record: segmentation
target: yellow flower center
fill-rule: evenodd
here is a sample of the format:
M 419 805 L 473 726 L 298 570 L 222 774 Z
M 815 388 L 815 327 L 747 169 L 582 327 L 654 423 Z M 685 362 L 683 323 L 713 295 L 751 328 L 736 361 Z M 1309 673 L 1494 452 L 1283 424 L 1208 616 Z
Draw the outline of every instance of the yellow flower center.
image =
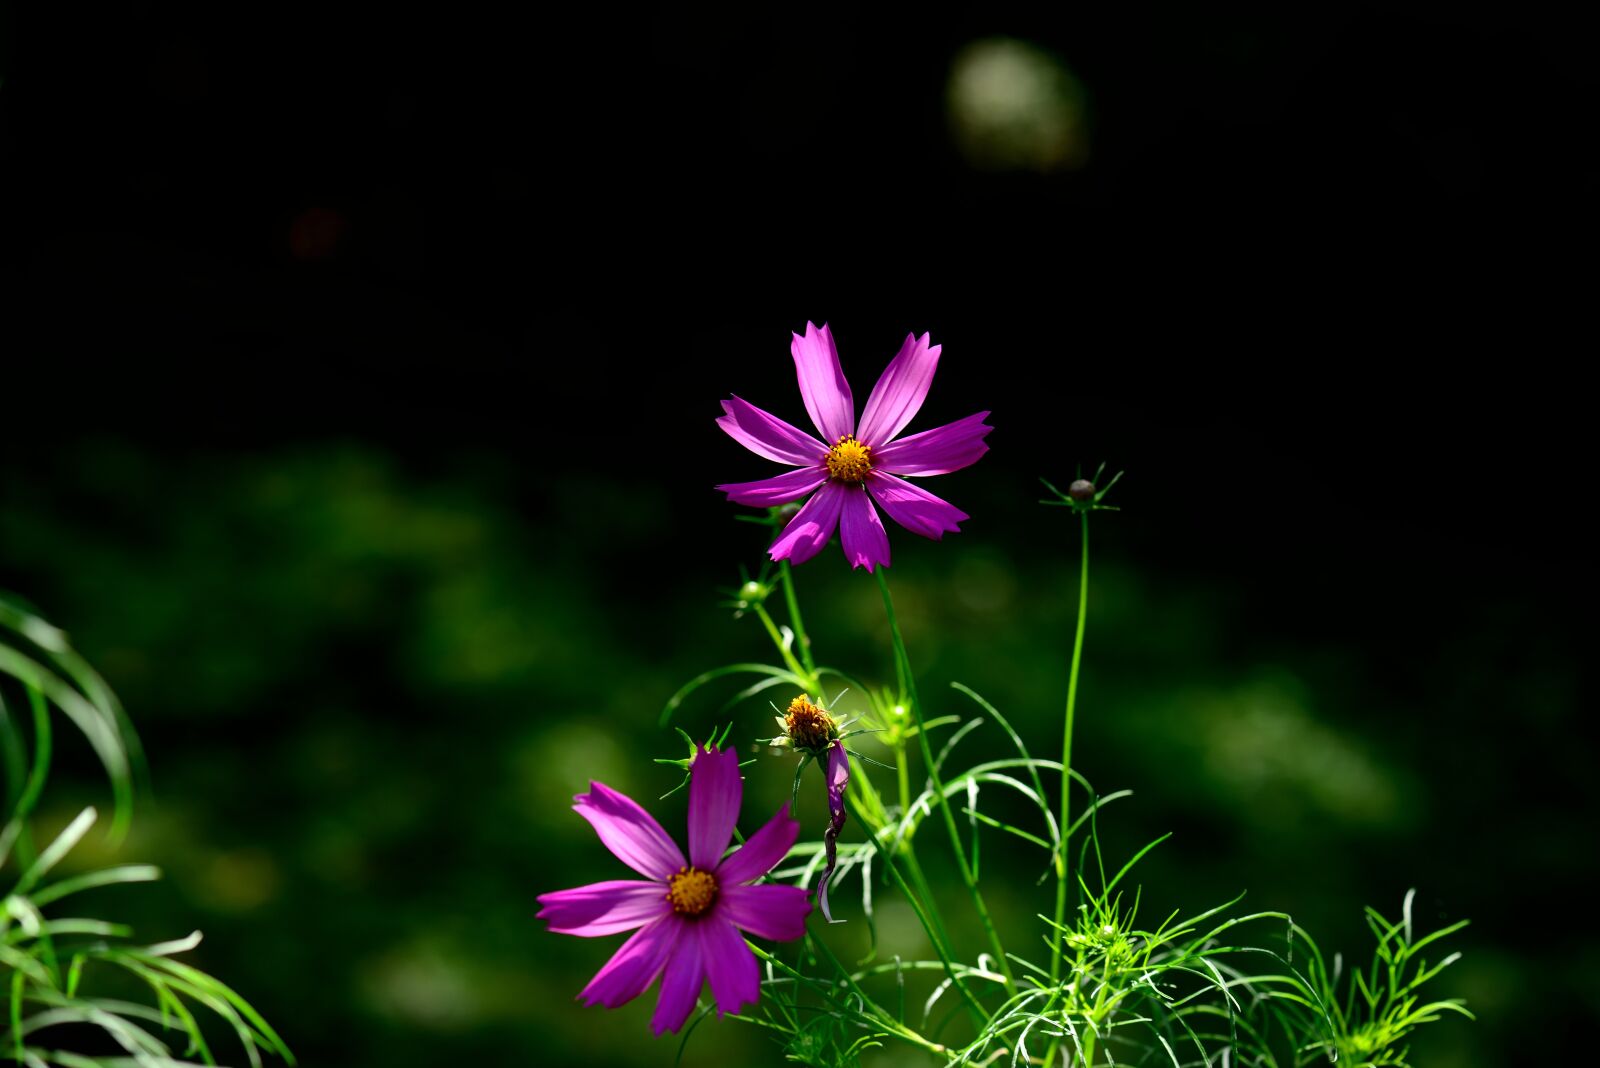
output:
M 717 882 L 712 874 L 693 867 L 683 867 L 668 880 L 667 898 L 676 913 L 689 917 L 697 917 L 706 912 L 714 902 L 717 894 Z
M 836 734 L 837 729 L 835 721 L 827 711 L 809 701 L 808 695 L 802 694 L 791 702 L 785 717 L 785 727 L 795 746 L 802 749 L 820 749 L 826 746 Z
M 870 447 L 861 443 L 852 435 L 845 435 L 831 448 L 826 458 L 826 463 L 831 477 L 842 482 L 858 484 L 863 482 L 872 468 Z

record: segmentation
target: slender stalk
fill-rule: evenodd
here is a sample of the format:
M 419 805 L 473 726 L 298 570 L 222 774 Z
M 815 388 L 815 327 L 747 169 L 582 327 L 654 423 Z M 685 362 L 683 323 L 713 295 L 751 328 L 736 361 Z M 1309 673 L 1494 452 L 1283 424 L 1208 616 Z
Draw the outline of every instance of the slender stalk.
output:
M 910 809 L 910 799 L 908 765 L 906 750 L 902 739 L 895 747 L 897 778 L 900 809 L 903 817 Z
M 949 937 L 930 886 L 914 851 L 910 846 L 908 838 L 901 841 L 897 847 L 906 863 L 913 884 L 926 904 L 926 908 L 937 930 L 937 937 L 943 939 L 945 946 L 949 945 Z M 904 740 L 900 739 L 895 746 L 897 781 L 901 819 L 905 820 L 911 808 L 908 762 Z
M 899 1021 L 869 998 L 855 981 L 851 973 L 842 965 L 821 940 L 807 932 L 807 941 L 823 953 L 842 977 L 845 985 L 872 1011 L 868 1013 L 854 1013 L 882 1027 L 896 1038 L 933 1053 L 942 1055 L 948 1053 L 948 1048 L 930 1040 Z M 752 942 L 745 943 L 760 960 L 766 961 L 800 982 L 814 983 L 788 964 Z
M 952 959 L 951 942 L 931 890 L 914 853 L 908 849 L 905 854 L 915 891 L 894 866 L 894 859 L 880 845 L 878 852 L 916 913 L 937 953 L 947 966 L 946 971 L 973 1013 L 975 1024 L 981 1028 L 986 1017 L 981 1006 L 950 964 Z M 805 640 L 791 571 L 786 560 L 782 562 L 787 604 L 791 622 L 809 670 L 802 670 L 783 641 L 780 632 L 762 604 L 754 607 L 775 646 L 793 672 L 807 682 L 807 689 L 820 690 L 821 682 L 810 658 L 809 641 Z M 904 741 L 896 747 L 902 815 L 909 810 L 909 787 L 906 775 Z M 902 648 L 896 664 L 903 691 L 908 667 L 904 660 Z M 853 777 L 856 789 L 866 793 L 872 790 L 869 779 L 862 774 Z M 872 826 L 873 820 L 864 819 L 876 842 L 882 826 Z M 858 820 L 864 814 L 857 808 Z
M 879 849 L 878 854 L 883 859 L 885 868 L 912 907 L 930 938 L 931 943 L 953 985 L 966 1003 L 975 1026 L 981 1030 L 989 1016 L 956 970 L 948 940 L 937 920 L 922 903 L 925 899 L 931 907 L 932 897 L 919 870 L 917 874 L 923 889 L 919 895 L 908 883 L 886 851 Z
M 53 746 L 51 725 L 48 706 L 42 693 L 36 688 L 30 685 L 27 690 L 34 722 L 35 740 L 35 755 L 32 768 L 22 794 L 17 803 L 15 811 L 16 816 L 24 818 L 32 812 L 40 797 L 49 771 Z
M 897 658 L 902 667 L 909 708 L 917 727 L 917 735 L 933 788 L 933 793 L 944 819 L 962 878 L 986 933 L 997 964 L 1005 978 L 1008 990 L 1015 991 L 1016 983 L 999 937 L 976 881 L 937 767 L 927 732 L 913 674 L 883 567 L 873 569 L 881 592 Z
M 754 605 L 754 610 L 762 622 L 779 654 L 784 660 L 787 667 L 797 676 L 805 681 L 806 690 L 815 690 L 820 686 L 813 670 L 809 670 L 798 661 L 790 647 L 790 643 L 785 642 L 776 624 L 763 605 L 759 604 Z
M 1081 514 L 1081 552 L 1080 585 L 1077 619 L 1066 701 L 1061 770 L 1060 831 L 1060 848 L 1055 860 L 1057 882 L 1051 962 L 1051 982 L 1056 982 L 1059 978 L 1062 955 L 1067 889 L 1071 875 L 1067 829 L 1070 825 L 1071 767 L 1076 698 L 1080 672 L 1086 620 L 1089 559 L 1088 512 L 1084 510 Z
M 32 771 L 13 818 L 22 821 L 15 845 L 19 871 L 26 872 L 37 858 L 30 829 L 26 821 L 36 806 L 43 790 L 51 762 L 53 742 L 48 704 L 42 692 L 34 686 L 28 685 L 28 694 L 35 726 L 35 757 Z M 42 932 L 37 942 L 42 963 L 54 974 L 59 974 L 59 967 L 52 938 L 47 932 Z
M 4 864 L 12 849 L 15 849 L 19 871 L 26 871 L 36 858 L 28 818 L 36 806 L 45 784 L 52 758 L 53 738 L 48 705 L 42 693 L 30 683 L 27 690 L 33 718 L 35 752 L 31 768 L 17 800 L 5 833 L 0 834 L 0 865 Z
M 790 562 L 785 559 L 779 562 L 779 568 L 785 590 L 785 601 L 791 627 L 795 635 L 795 641 L 808 674 L 815 678 L 816 668 L 809 640 L 799 608 Z
M 982 1007 L 968 990 L 954 969 L 952 944 L 939 912 L 935 898 L 913 850 L 907 849 L 897 857 L 904 862 L 910 875 L 909 880 L 896 869 L 896 854 L 885 847 L 884 840 L 887 824 L 878 823 L 858 810 L 857 815 L 865 826 L 885 867 L 913 909 L 937 955 L 946 966 L 946 973 L 967 1002 L 973 1014 L 974 1024 L 981 1029 L 987 1018 Z

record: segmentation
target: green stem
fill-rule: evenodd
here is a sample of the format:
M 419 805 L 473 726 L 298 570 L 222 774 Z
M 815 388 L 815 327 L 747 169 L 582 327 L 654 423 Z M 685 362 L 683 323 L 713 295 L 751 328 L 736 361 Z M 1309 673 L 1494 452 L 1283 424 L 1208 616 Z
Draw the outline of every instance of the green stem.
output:
M 903 818 L 910 810 L 910 801 L 908 761 L 904 743 L 902 739 L 895 746 L 895 752 L 900 811 Z
M 919 869 L 916 876 L 923 887 L 920 894 L 910 886 L 887 851 L 880 849 L 877 854 L 884 860 L 884 866 L 917 915 L 947 975 L 967 1006 L 976 1027 L 982 1030 L 989 1016 L 956 969 L 948 940 L 936 918 L 928 913 L 933 900 Z
M 28 781 L 14 811 L 18 817 L 25 817 L 32 812 L 42 792 L 51 762 L 52 747 L 52 733 L 48 706 L 42 693 L 36 688 L 30 685 L 27 690 L 33 716 L 35 732 L 35 757 Z
M 1070 856 L 1067 833 L 1070 822 L 1071 768 L 1076 698 L 1080 672 L 1086 620 L 1089 561 L 1088 514 L 1086 510 L 1081 513 L 1081 560 L 1078 611 L 1065 710 L 1061 774 L 1060 827 L 1060 843 L 1055 865 L 1058 878 L 1054 917 L 1051 983 L 1058 981 L 1062 956 L 1067 890 L 1070 879 Z
M 886 869 L 911 906 L 945 968 L 946 973 L 962 995 L 972 1013 L 975 1026 L 981 1029 L 988 1018 L 978 1000 L 970 992 L 954 968 L 951 941 L 938 910 L 936 900 L 913 850 L 908 848 L 898 857 L 905 862 L 910 875 L 909 883 L 896 867 L 896 856 L 882 843 L 889 825 L 870 818 L 868 814 L 857 811 Z M 866 782 L 866 775 L 852 776 L 852 785 L 859 779 Z
M 776 624 L 763 605 L 759 604 L 754 605 L 754 610 L 762 622 L 781 657 L 789 669 L 802 680 L 802 684 L 809 692 L 819 689 L 820 681 L 816 677 L 814 671 L 807 670 L 795 657 L 789 643 L 785 642 Z M 823 700 L 819 693 L 816 699 Z
M 915 893 L 894 865 L 894 858 L 879 846 L 878 852 L 912 907 L 940 958 L 946 965 L 946 972 L 972 1011 L 975 1025 L 981 1028 L 986 1017 L 981 1006 L 951 965 L 951 943 L 930 888 L 913 852 L 908 849 L 905 855 L 916 888 Z M 779 652 L 784 655 L 791 670 L 808 682 L 808 690 L 819 691 L 822 684 L 810 658 L 809 643 L 804 637 L 791 570 L 787 561 L 781 561 L 789 613 L 802 654 L 807 658 L 808 671 L 800 671 L 769 614 L 757 603 L 756 610 Z M 900 777 L 899 783 L 902 818 L 909 809 L 909 788 L 906 773 L 903 740 L 896 748 Z M 853 775 L 854 787 L 874 800 L 872 811 L 881 813 L 882 805 L 865 774 Z M 875 844 L 884 825 L 866 817 L 858 805 L 856 815 L 867 824 Z M 905 673 L 902 657 L 897 657 L 897 667 L 903 680 Z
M 920 700 L 883 566 L 874 569 L 882 596 L 898 662 L 902 667 L 909 708 L 917 728 L 917 735 L 933 789 L 934 796 L 943 815 L 962 878 L 986 933 L 998 967 L 1005 977 L 1008 991 L 1015 992 L 1016 986 L 1009 962 L 981 893 L 964 848 L 952 809 L 946 796 L 925 726 Z
M 815 677 L 816 669 L 810 644 L 799 607 L 790 562 L 785 558 L 779 563 L 780 574 L 783 581 L 786 605 L 791 625 L 795 635 L 795 643 L 799 648 L 801 658 L 810 676 Z
M 889 1033 L 903 1041 L 933 1053 L 942 1055 L 948 1053 L 947 1047 L 934 1042 L 899 1021 L 869 998 L 856 981 L 825 945 L 808 931 L 807 940 L 813 947 L 820 950 L 837 971 L 850 991 L 861 1000 L 862 1006 L 869 1012 L 858 1012 L 852 1009 L 852 1014 L 863 1016 L 868 1022 L 882 1027 Z M 759 959 L 769 963 L 798 982 L 815 983 L 779 958 L 747 940 L 747 945 Z
M 19 871 L 26 871 L 36 858 L 28 818 L 35 808 L 44 788 L 52 758 L 53 736 L 48 704 L 41 691 L 32 684 L 27 684 L 27 691 L 34 723 L 34 757 L 26 780 L 16 802 L 4 833 L 0 833 L 0 865 L 4 865 L 14 847 Z
M 910 882 L 923 903 L 922 907 L 932 925 L 930 937 L 935 943 L 936 950 L 943 946 L 941 959 L 953 959 L 952 941 L 939 911 L 936 898 L 914 850 L 907 849 L 904 858 L 910 878 Z M 952 971 L 951 976 L 953 982 L 961 982 Z M 976 1020 L 981 1029 L 984 1020 Z
M 931 889 L 923 872 L 914 850 L 909 846 L 909 835 L 899 846 L 911 877 L 911 881 L 925 902 L 927 910 L 938 932 L 937 937 L 942 938 L 945 945 L 949 945 L 949 937 Z M 911 808 L 907 754 L 903 738 L 895 744 L 896 765 L 900 815 L 903 821 Z

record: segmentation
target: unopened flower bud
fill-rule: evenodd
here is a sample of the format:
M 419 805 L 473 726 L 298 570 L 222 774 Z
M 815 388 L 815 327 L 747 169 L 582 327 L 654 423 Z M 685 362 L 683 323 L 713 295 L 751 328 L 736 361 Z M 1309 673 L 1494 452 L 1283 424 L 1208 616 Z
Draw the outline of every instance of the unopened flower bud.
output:
M 1092 500 L 1096 492 L 1096 488 L 1093 483 L 1085 479 L 1077 479 L 1070 484 L 1068 491 L 1068 496 L 1075 501 L 1083 502 Z

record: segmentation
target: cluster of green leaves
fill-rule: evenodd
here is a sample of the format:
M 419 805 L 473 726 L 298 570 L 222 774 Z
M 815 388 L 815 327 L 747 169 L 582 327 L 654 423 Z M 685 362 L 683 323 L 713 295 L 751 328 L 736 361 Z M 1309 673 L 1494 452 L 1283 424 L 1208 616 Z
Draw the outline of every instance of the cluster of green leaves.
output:
M 737 663 L 697 676 L 670 698 L 660 717 L 664 725 L 698 689 L 739 674 L 756 678 L 720 704 L 718 717 L 780 686 L 818 691 L 823 674 L 847 680 L 866 707 L 860 714 L 894 760 L 899 791 L 879 792 L 863 761 L 856 764 L 847 798 L 866 838 L 839 844 L 833 887 L 855 882 L 871 942 L 865 957 L 847 966 L 814 929 L 798 947 L 754 948 L 766 965 L 762 1002 L 745 1020 L 777 1034 L 790 1061 L 825 1068 L 853 1068 L 867 1049 L 898 1040 L 949 1064 L 1157 1065 L 1289 1068 L 1327 1061 L 1373 1068 L 1407 1065 L 1405 1040 L 1417 1025 L 1466 1010 L 1458 999 L 1425 1000 L 1418 990 L 1458 957 L 1454 953 L 1430 967 L 1418 954 L 1464 923 L 1414 939 L 1409 894 L 1399 924 L 1367 910 L 1378 943 L 1371 967 L 1343 976 L 1340 956 L 1330 971 L 1315 941 L 1283 911 L 1236 911 L 1243 897 L 1194 913 L 1173 912 L 1154 924 L 1141 918 L 1142 887 L 1132 879 L 1136 867 L 1165 837 L 1149 843 L 1113 872 L 1105 865 L 1098 825 L 1100 811 L 1131 792 L 1097 793 L 1076 770 L 1034 756 L 1007 718 L 974 690 L 954 683 L 982 715 L 907 715 L 917 698 L 908 660 L 895 629 L 897 687 L 867 688 L 837 668 L 817 668 L 800 617 L 790 569 L 744 582 L 727 606 L 760 619 L 783 663 Z M 984 838 L 998 833 L 1011 848 L 1038 850 L 1041 884 L 1054 877 L 1067 883 L 1075 908 L 1060 924 L 1040 914 L 1042 955 L 1001 950 L 977 889 Z M 918 853 L 933 836 L 918 833 L 936 810 L 965 819 L 959 843 L 951 821 L 951 845 L 993 950 L 967 958 L 955 947 Z M 927 959 L 879 959 L 875 905 L 889 891 L 909 902 L 935 954 Z M 770 878 L 812 887 L 825 869 L 822 842 L 800 842 Z M 963 744 L 992 721 L 1016 755 L 980 761 L 960 771 L 951 770 Z M 1087 796 L 1068 827 L 1057 816 L 1045 780 L 1070 782 Z M 920 788 L 911 790 L 907 756 L 934 731 L 944 735 L 928 760 Z M 764 602 L 782 590 L 789 625 L 774 621 Z
M 1241 963 L 1262 950 L 1235 942 L 1236 927 L 1266 922 L 1289 931 L 1291 919 L 1278 911 L 1226 916 L 1239 899 L 1192 916 L 1169 915 L 1153 929 L 1139 925 L 1141 889 L 1126 890 L 1137 863 L 1163 839 L 1151 843 L 1108 876 L 1096 827 L 1098 811 L 1131 791 L 1098 795 L 1080 775 L 1071 776 L 1091 799 L 1068 830 L 1068 842 L 1080 841 L 1077 886 L 1080 898 L 1076 920 L 1064 933 L 1063 978 L 1052 981 L 1047 963 L 1008 950 L 1007 958 L 1022 971 L 1014 993 L 992 1002 L 1010 991 L 991 957 L 981 953 L 973 964 L 932 959 L 872 963 L 850 971 L 848 983 L 860 985 L 892 974 L 895 984 L 896 1022 L 905 1026 L 904 996 L 907 974 L 944 972 L 922 1003 L 920 1018 L 911 1022 L 923 1036 L 940 1039 L 960 1022 L 958 1012 L 929 1027 L 957 981 L 974 990 L 982 1009 L 971 1037 L 941 1046 L 948 1064 L 990 1064 L 998 1057 L 1014 1063 L 1054 1063 L 1053 1052 L 1071 1050 L 1077 1063 L 1092 1064 L 1099 1047 L 1106 1063 L 1137 1062 L 1154 1049 L 1175 1064 L 1210 1064 L 1222 1048 L 1245 1050 L 1236 1020 L 1271 997 L 1279 975 L 1250 973 Z M 983 829 L 998 831 L 1039 848 L 1045 878 L 1058 845 L 1054 820 L 1040 772 L 1060 773 L 1060 762 L 1034 758 L 1000 713 L 969 688 L 955 684 L 1003 727 L 1020 756 L 977 763 L 943 782 L 945 796 L 964 802 L 970 836 L 969 855 L 979 861 Z M 928 783 L 904 812 L 891 806 L 869 841 L 841 846 L 840 881 L 853 874 L 859 882 L 862 914 L 871 927 L 874 913 L 874 858 L 913 847 L 919 827 L 932 814 L 934 802 Z M 848 1016 L 827 1008 L 792 1033 L 811 1063 L 821 1063 L 818 1045 L 832 1037 L 840 1065 L 855 1063 L 849 1041 L 874 1036 L 871 1019 L 851 1030 Z M 991 786 L 1022 798 L 1040 814 L 1040 834 L 982 810 L 982 798 Z M 821 847 L 799 842 L 774 877 L 809 886 L 820 869 Z M 941 748 L 936 764 L 945 767 L 960 744 L 987 722 L 982 716 L 963 721 L 953 716 L 928 721 L 929 729 L 960 724 Z M 797 1014 L 799 986 L 774 977 L 767 1027 Z M 877 797 L 863 781 L 855 811 L 870 813 Z M 1218 1015 L 1229 1025 L 1220 1032 L 1211 1025 Z M 1235 1052 L 1236 1064 L 1249 1059 Z
M 1342 955 L 1335 954 L 1331 968 L 1311 935 L 1296 924 L 1289 932 L 1293 947 L 1300 950 L 1308 965 L 1283 977 L 1272 992 L 1267 1015 L 1269 1026 L 1253 1036 L 1263 1064 L 1296 1066 L 1335 1061 L 1375 1068 L 1408 1068 L 1409 1039 L 1416 1027 L 1453 1013 L 1473 1019 L 1461 998 L 1427 999 L 1421 989 L 1461 957 L 1459 952 L 1450 952 L 1430 965 L 1423 951 L 1468 925 L 1466 919 L 1418 936 L 1413 922 L 1414 889 L 1404 897 L 1400 921 L 1392 922 L 1371 906 L 1365 910 L 1367 923 L 1377 942 L 1368 968 L 1351 968 L 1346 975 Z M 1273 1051 L 1274 1033 L 1282 1036 L 1281 1054 Z
M 161 873 L 150 865 L 129 865 L 89 870 L 52 881 L 50 876 L 97 822 L 97 810 L 87 807 L 43 848 L 35 850 L 31 825 L 51 768 L 54 715 L 65 716 L 86 739 L 106 771 L 113 794 L 112 838 L 119 841 L 127 829 L 142 761 L 135 733 L 112 692 L 58 630 L 12 599 L 0 596 L 0 756 L 5 768 L 5 822 L 0 834 L 0 879 L 8 886 L 0 910 L 0 982 L 8 1004 L 7 1024 L 0 1032 L 0 1059 L 38 1067 L 48 1065 L 159 1068 L 218 1063 L 195 1010 L 201 1008 L 221 1019 L 232 1031 L 252 1068 L 260 1068 L 263 1052 L 294 1062 L 289 1049 L 262 1017 L 230 987 L 176 957 L 200 944 L 200 932 L 160 944 L 136 944 L 128 926 L 96 918 L 58 914 L 60 902 L 95 888 L 154 881 Z M 142 989 L 149 998 L 132 999 Z

